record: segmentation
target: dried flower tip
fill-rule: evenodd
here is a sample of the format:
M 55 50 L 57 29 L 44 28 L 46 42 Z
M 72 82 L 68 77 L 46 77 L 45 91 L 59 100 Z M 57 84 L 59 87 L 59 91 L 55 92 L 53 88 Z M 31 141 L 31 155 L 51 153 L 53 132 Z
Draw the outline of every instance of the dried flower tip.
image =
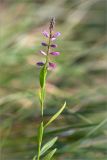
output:
M 55 63 L 49 62 L 49 69 L 55 69 L 56 65 Z
M 40 43 L 44 46 L 48 46 L 48 44 L 44 42 Z
M 52 48 L 56 48 L 57 46 L 57 44 L 52 44 L 50 45 Z
M 46 53 L 44 51 L 40 50 L 39 54 L 40 52 L 41 54 L 46 56 Z
M 49 33 L 47 31 L 43 31 L 42 34 L 46 37 L 48 38 L 49 37 Z
M 51 52 L 50 54 L 54 56 L 56 56 L 60 55 L 60 52 Z
M 52 37 L 52 38 L 56 38 L 62 34 L 60 32 L 56 32 Z
M 50 21 L 50 24 L 49 29 L 52 30 L 53 30 L 55 23 L 55 17 L 52 17 Z
M 37 62 L 37 64 L 36 62 L 37 66 L 43 66 L 45 64 L 42 62 Z

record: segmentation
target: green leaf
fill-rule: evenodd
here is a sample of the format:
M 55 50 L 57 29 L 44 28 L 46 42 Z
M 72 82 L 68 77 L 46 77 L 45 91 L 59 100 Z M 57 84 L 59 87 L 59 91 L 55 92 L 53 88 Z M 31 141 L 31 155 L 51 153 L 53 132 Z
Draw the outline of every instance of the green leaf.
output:
M 51 123 L 59 116 L 66 106 L 66 101 L 64 104 L 58 112 L 50 119 L 44 127 L 46 127 Z
M 47 69 L 45 65 L 44 66 L 41 70 L 40 73 L 40 84 L 41 88 L 44 88 L 46 77 L 47 73 Z
M 43 146 L 41 150 L 40 155 L 42 155 L 49 149 L 54 145 L 58 138 L 56 137 L 54 138 L 48 142 Z
M 56 148 L 50 152 L 45 156 L 43 160 L 50 160 L 53 156 L 55 153 L 57 149 Z
M 38 130 L 38 140 L 37 138 L 38 142 L 38 153 L 40 156 L 40 151 L 42 140 L 44 127 L 43 129 L 43 123 L 42 121 Z

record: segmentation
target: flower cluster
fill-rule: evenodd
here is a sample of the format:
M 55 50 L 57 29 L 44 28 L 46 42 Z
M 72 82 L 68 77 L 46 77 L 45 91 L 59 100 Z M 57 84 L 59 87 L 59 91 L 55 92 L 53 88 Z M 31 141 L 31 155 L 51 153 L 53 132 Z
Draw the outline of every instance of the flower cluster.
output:
M 50 55 L 55 56 L 61 55 L 60 54 L 60 52 L 54 51 L 52 51 L 52 48 L 57 48 L 57 44 L 52 43 L 56 40 L 57 37 L 61 35 L 60 32 L 58 32 L 54 33 L 53 30 L 55 22 L 54 23 L 54 18 L 52 18 L 50 22 L 49 31 L 50 32 L 44 31 L 41 33 L 48 39 L 48 43 L 44 42 L 41 43 L 42 46 L 47 47 L 47 52 L 46 52 L 42 50 L 41 49 L 39 53 L 45 56 L 46 57 L 46 61 L 44 62 L 37 62 L 37 65 L 41 67 L 42 66 L 46 65 L 48 69 L 54 69 L 56 66 L 56 64 L 52 62 L 49 61 L 49 59 Z

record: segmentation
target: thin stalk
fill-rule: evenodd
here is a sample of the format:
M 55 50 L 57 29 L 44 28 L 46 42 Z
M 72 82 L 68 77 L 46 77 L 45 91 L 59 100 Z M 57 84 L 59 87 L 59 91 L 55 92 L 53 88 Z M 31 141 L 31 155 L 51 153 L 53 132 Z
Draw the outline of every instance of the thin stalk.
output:
M 37 160 L 40 160 L 40 153 L 42 142 L 43 136 L 42 134 L 42 138 L 40 144 L 39 146 L 38 144 L 38 149 Z

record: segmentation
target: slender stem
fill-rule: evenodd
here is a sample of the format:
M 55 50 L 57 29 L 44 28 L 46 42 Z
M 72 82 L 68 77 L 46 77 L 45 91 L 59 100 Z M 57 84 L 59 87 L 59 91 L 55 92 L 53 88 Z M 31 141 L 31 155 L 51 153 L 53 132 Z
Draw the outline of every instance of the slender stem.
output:
M 38 145 L 38 149 L 37 160 L 40 160 L 40 154 L 42 142 L 44 129 L 43 124 L 43 122 L 41 122 L 38 132 L 39 138 Z

